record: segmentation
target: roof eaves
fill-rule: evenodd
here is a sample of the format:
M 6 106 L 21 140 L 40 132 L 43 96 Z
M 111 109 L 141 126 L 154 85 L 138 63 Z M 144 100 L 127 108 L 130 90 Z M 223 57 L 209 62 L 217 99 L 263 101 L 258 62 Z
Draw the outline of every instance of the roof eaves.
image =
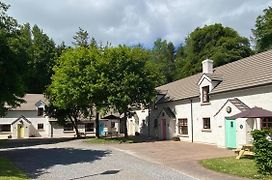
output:
M 208 94 L 213 95 L 223 93 L 230 92 L 234 91 L 247 89 L 256 87 L 260 87 L 272 84 L 272 82 L 268 82 L 270 83 L 259 84 L 259 85 L 246 86 L 244 87 L 231 89 L 216 91 L 214 92 L 212 91 Z
M 198 96 L 194 96 L 183 98 L 176 99 L 172 99 L 168 101 L 165 101 L 157 104 L 162 104 L 172 102 L 180 101 L 185 100 L 189 100 L 195 98 L 199 98 L 199 94 Z

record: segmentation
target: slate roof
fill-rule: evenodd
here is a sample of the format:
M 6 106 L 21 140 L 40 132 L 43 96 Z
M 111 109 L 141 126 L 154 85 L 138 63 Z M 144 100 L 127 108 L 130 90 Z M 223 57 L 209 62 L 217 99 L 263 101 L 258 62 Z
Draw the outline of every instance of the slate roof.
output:
M 168 107 L 164 107 L 163 109 L 168 116 L 168 117 L 173 118 L 175 118 L 175 115 L 172 110 Z
M 199 91 L 197 83 L 200 78 L 202 74 L 201 73 L 188 77 L 160 86 L 155 89 L 161 91 L 166 91 L 167 89 L 167 94 L 165 98 L 166 99 L 173 101 L 177 100 L 184 99 L 192 97 L 196 97 L 199 96 Z
M 214 80 L 218 80 L 222 81 L 209 93 L 211 94 L 220 93 L 228 91 L 232 91 L 240 89 L 258 86 L 269 84 L 272 84 L 272 50 L 269 50 L 234 62 L 215 68 L 213 74 L 208 74 L 208 77 L 210 77 Z M 199 96 L 199 88 L 197 84 L 203 73 L 198 73 L 198 74 L 191 76 L 160 86 L 155 89 L 158 91 L 167 91 L 166 101 L 172 101 L 191 98 Z
M 263 109 L 259 107 L 255 107 L 251 108 L 245 111 L 243 111 L 233 116 L 229 117 L 229 119 L 246 118 L 257 118 L 268 117 L 272 117 L 272 111 L 271 111 L 264 109 Z
M 21 104 L 21 105 L 11 110 L 36 110 L 36 103 L 40 102 L 41 101 L 46 104 L 47 104 L 48 101 L 46 99 L 43 94 L 26 94 L 23 98 L 26 102 Z
M 28 120 L 28 119 L 23 116 L 18 117 L 20 118 L 1 118 L 0 124 L 11 124 L 11 125 L 15 123 L 20 120 L 23 120 L 30 124 L 32 123 Z
M 239 99 L 237 98 L 233 98 L 235 99 L 229 99 L 230 102 L 241 111 L 245 111 L 249 109 L 249 107 Z
M 176 118 L 175 113 L 169 108 L 171 107 L 162 107 L 164 108 L 160 111 L 159 115 L 158 113 L 156 119 L 160 117 L 159 116 L 162 114 L 163 110 L 169 118 L 174 119 Z
M 228 102 L 232 103 L 235 107 L 241 111 L 241 112 L 246 111 L 251 108 L 248 107 L 248 106 L 239 99 L 238 98 L 234 98 L 232 99 L 228 99 L 223 105 L 215 114 L 214 116 L 216 116 L 225 106 Z

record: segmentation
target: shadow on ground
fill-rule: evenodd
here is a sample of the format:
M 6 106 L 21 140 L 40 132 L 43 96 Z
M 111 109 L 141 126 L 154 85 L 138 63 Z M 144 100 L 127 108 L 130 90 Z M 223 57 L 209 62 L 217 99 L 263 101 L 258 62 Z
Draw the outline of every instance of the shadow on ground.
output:
M 79 177 L 70 179 L 68 180 L 75 180 L 87 178 L 94 176 L 103 175 L 109 175 L 116 174 L 120 172 L 120 170 L 109 170 L 99 173 L 97 173 L 89 175 Z
M 24 172 L 23 172 L 16 167 L 15 167 L 13 163 L 11 162 L 6 158 L 4 158 L 0 157 L 0 179 L 25 179 L 27 178 Z
M 134 136 L 133 141 L 133 143 L 137 143 L 150 142 L 163 141 L 159 139 L 154 137 L 140 136 Z
M 25 147 L 33 146 L 38 145 L 53 144 L 57 143 L 70 141 L 76 139 L 74 138 L 34 138 L 32 139 L 6 139 L 0 140 L 0 149 L 10 148 Z
M 6 151 L 1 152 L 1 156 L 6 157 L 15 163 L 18 167 L 26 172 L 29 176 L 29 177 L 34 179 L 45 173 L 47 173 L 47 169 L 53 166 L 58 165 L 67 165 L 79 163 L 89 163 L 100 159 L 110 154 L 110 151 L 100 150 L 87 150 L 83 149 L 65 148 L 52 148 L 48 149 L 44 148 L 29 148 L 25 149 L 14 149 Z

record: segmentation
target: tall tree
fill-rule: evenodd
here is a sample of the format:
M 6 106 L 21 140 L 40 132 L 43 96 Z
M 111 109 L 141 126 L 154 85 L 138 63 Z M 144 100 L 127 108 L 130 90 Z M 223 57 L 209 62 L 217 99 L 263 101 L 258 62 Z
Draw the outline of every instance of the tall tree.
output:
M 67 49 L 71 47 L 66 46 L 64 42 L 63 41 L 58 45 L 56 47 L 56 56 L 59 57 L 60 57 L 60 55 Z
M 224 64 L 229 63 L 242 58 L 250 56 L 253 53 L 250 47 L 249 41 L 246 37 L 241 37 L 236 31 L 228 27 L 224 27 L 220 24 L 215 24 L 213 25 L 205 26 L 202 28 L 196 28 L 186 39 L 183 49 L 183 62 L 179 62 L 179 68 L 180 70 L 177 78 L 182 78 L 196 73 L 201 71 L 201 62 L 207 58 L 214 60 L 214 66 L 216 67 Z
M 253 41 L 254 40 L 256 47 L 255 47 L 257 52 L 261 52 L 272 48 L 272 7 L 269 7 L 263 11 L 265 13 L 262 15 L 258 16 L 256 20 L 255 29 L 252 30 L 254 37 Z
M 50 83 L 50 78 L 52 74 L 52 68 L 55 62 L 56 56 L 57 58 L 57 53 L 54 41 L 47 36 L 37 25 L 34 25 L 32 29 L 28 23 L 22 26 L 21 29 L 22 37 L 22 41 L 25 45 L 26 50 L 28 54 L 28 66 L 27 71 L 28 75 L 26 79 L 27 87 L 27 91 L 30 93 L 43 93 L 45 89 Z
M 9 6 L 1 2 L 0 3 L 0 88 L 0 116 L 3 116 L 7 110 L 6 105 L 13 107 L 18 106 L 23 100 L 20 98 L 23 97 L 25 93 L 25 87 L 24 80 L 26 68 L 26 62 L 27 54 L 25 50 L 24 44 L 22 42 L 21 33 L 19 30 L 19 26 L 14 18 L 10 17 L 6 13 L 9 7 Z
M 128 137 L 127 131 L 127 127 L 126 123 L 129 110 L 129 105 L 137 104 L 141 103 L 145 105 L 151 101 L 155 94 L 154 90 L 156 81 L 154 78 L 157 78 L 146 67 L 146 63 L 149 57 L 147 52 L 140 48 L 131 48 L 124 46 L 119 46 L 112 48 L 108 48 L 102 53 L 105 59 L 103 67 L 102 72 L 104 78 L 107 83 L 106 87 L 108 91 L 108 101 L 111 106 L 116 108 L 120 114 L 124 114 L 125 130 L 125 136 Z
M 30 92 L 41 93 L 45 90 L 46 86 L 50 85 L 50 79 L 53 72 L 52 71 L 53 66 L 55 62 L 56 56 L 56 52 L 55 45 L 54 41 L 47 36 L 37 25 L 34 25 L 32 29 L 33 40 L 32 49 L 32 60 L 31 65 L 33 69 L 30 83 L 33 85 L 28 84 L 31 89 L 29 89 Z
M 162 79 L 166 78 L 164 83 L 167 83 L 173 81 L 175 66 L 175 48 L 172 42 L 168 42 L 159 38 L 160 39 L 155 40 L 154 45 L 151 51 L 151 58 L 152 62 L 156 64 L 156 66 L 158 66 L 163 76 Z
M 85 30 L 84 30 L 80 27 L 79 26 L 79 31 L 75 33 L 77 34 L 73 37 L 74 41 L 72 42 L 75 46 L 80 47 L 88 47 L 89 45 L 89 41 L 90 37 L 88 32 Z
M 79 138 L 78 125 L 79 121 L 85 119 L 91 119 L 93 106 L 97 102 L 94 100 L 100 100 L 99 98 L 104 98 L 103 91 L 104 86 L 100 85 L 99 76 L 99 70 L 97 67 L 97 62 L 99 59 L 100 54 L 98 48 L 92 48 L 78 47 L 80 48 L 70 49 L 66 50 L 59 58 L 57 64 L 53 67 L 54 73 L 52 77 L 52 84 L 48 87 L 47 91 L 47 95 L 50 101 L 49 112 L 48 110 L 49 116 L 59 119 L 58 120 L 61 124 L 66 123 L 69 121 L 75 129 L 77 135 Z

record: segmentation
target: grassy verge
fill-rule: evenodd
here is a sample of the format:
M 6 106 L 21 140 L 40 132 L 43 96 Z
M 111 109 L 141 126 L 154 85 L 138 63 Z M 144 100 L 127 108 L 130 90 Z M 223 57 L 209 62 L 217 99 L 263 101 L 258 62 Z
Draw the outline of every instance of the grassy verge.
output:
M 134 141 L 134 137 L 127 137 L 129 138 L 122 137 L 106 138 L 102 137 L 104 138 L 89 138 L 85 140 L 85 142 L 93 144 L 107 144 L 122 143 L 133 143 Z
M 86 139 L 85 142 L 93 144 L 110 144 L 130 143 L 136 143 L 147 142 L 151 142 L 156 141 L 156 139 L 148 138 L 141 136 L 129 136 L 128 138 L 122 137 L 111 137 L 113 138 L 107 137 L 95 138 L 96 137 Z
M 5 158 L 0 157 L 0 179 L 3 180 L 23 180 L 27 179 L 27 177 L 25 173 L 17 168 L 14 164 L 7 159 Z
M 259 179 L 268 180 L 272 180 L 272 176 L 264 176 L 257 172 L 257 168 L 255 165 L 255 161 L 252 159 L 244 159 L 236 160 L 235 157 L 228 157 L 226 158 L 219 158 L 213 159 L 203 160 L 200 162 L 203 166 L 207 168 L 215 171 L 229 174 L 237 176 L 244 177 L 252 179 Z

